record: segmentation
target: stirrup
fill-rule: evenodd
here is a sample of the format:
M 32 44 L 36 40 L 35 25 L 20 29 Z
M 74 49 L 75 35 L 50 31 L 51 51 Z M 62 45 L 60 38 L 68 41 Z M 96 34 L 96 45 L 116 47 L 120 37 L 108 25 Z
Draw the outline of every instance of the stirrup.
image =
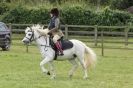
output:
M 61 56 L 65 55 L 64 54 L 59 52 L 58 50 L 56 53 L 56 55 Z
M 65 54 L 62 53 L 58 55 L 62 56 Z

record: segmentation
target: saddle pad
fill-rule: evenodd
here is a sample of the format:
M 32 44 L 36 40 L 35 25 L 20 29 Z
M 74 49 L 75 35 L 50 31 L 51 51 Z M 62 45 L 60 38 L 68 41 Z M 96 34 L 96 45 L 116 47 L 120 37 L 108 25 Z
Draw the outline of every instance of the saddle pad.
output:
M 61 40 L 62 49 L 64 50 L 69 49 L 73 47 L 73 43 L 71 41 L 67 40 Z

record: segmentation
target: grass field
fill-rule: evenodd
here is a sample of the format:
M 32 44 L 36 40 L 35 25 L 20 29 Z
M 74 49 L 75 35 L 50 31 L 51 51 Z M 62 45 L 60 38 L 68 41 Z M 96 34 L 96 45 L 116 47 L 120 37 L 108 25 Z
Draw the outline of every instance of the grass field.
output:
M 89 73 L 89 79 L 85 80 L 82 79 L 83 75 L 83 73 L 80 65 L 78 69 L 74 75 L 75 76 L 71 79 L 68 78 L 68 73 L 71 66 L 68 61 L 60 62 L 55 61 L 55 62 L 57 77 L 54 81 L 49 79 L 50 77 L 42 73 L 40 69 L 39 64 L 41 60 L 41 57 L 38 49 L 34 46 L 30 46 L 29 48 L 29 52 L 27 53 L 24 45 L 19 46 L 15 44 L 12 46 L 10 51 L 0 51 L 0 88 L 133 88 L 133 51 L 131 50 L 108 49 L 105 49 L 105 53 L 106 53 L 104 57 L 101 56 L 101 49 L 93 48 L 96 53 L 98 58 L 98 62 L 95 69 L 91 69 Z

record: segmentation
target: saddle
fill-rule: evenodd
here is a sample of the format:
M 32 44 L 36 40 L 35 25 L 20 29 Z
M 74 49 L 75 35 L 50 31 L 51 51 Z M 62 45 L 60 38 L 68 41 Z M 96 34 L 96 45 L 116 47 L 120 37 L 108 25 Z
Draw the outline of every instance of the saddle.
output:
M 61 42 L 60 43 L 62 48 L 62 50 L 66 50 L 72 48 L 73 47 L 73 43 L 72 42 L 68 40 L 64 40 L 63 37 L 57 41 Z M 55 52 L 58 52 L 57 48 L 54 43 L 52 38 L 50 38 L 50 43 L 51 47 L 55 50 Z M 58 53 L 55 53 L 56 55 L 55 56 L 56 59 L 58 55 L 57 54 Z

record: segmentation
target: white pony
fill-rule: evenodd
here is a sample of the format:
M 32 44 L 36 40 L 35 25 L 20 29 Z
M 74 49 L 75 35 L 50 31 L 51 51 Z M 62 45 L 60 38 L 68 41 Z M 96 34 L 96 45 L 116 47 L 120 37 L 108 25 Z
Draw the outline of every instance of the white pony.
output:
M 52 74 L 51 78 L 54 79 L 56 75 L 54 69 L 53 60 L 54 62 L 55 52 L 51 47 L 49 43 L 49 35 L 44 36 L 40 35 L 41 34 L 37 32 L 36 29 L 42 29 L 43 31 L 43 27 L 39 25 L 35 25 L 31 27 L 27 27 L 25 31 L 26 35 L 23 39 L 22 41 L 26 44 L 31 43 L 29 42 L 35 41 L 37 44 L 39 48 L 43 59 L 40 63 L 40 65 L 42 72 L 47 73 L 45 74 L 50 75 L 52 72 Z M 73 47 L 69 49 L 63 51 L 64 53 L 64 55 L 62 56 L 58 56 L 56 60 L 59 61 L 68 60 L 73 66 L 70 71 L 69 73 L 69 77 L 72 77 L 75 70 L 77 69 L 78 65 L 77 61 L 79 61 L 83 69 L 84 74 L 83 78 L 85 79 L 88 78 L 87 72 L 87 68 L 91 66 L 91 65 L 95 65 L 96 59 L 96 55 L 91 48 L 87 47 L 84 43 L 78 40 L 73 39 L 68 41 L 71 41 L 73 43 Z M 49 72 L 44 66 L 47 62 L 48 63 L 50 64 L 50 68 L 51 68 Z M 44 30 L 46 30 L 45 28 Z

